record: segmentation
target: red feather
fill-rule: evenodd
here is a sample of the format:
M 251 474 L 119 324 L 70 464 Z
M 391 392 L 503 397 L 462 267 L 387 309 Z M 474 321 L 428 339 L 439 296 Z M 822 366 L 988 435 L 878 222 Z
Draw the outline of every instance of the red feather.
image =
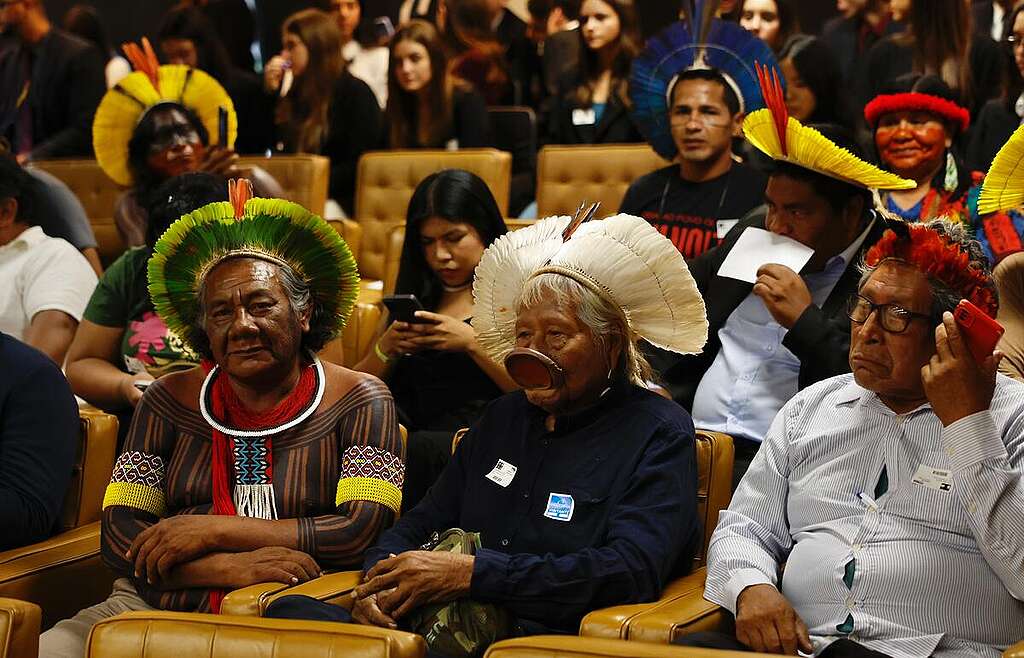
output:
M 149 79 L 155 89 L 159 89 L 158 84 L 159 78 L 158 74 L 159 66 L 159 61 L 148 39 L 144 36 L 142 39 L 142 46 L 130 42 L 122 44 L 122 49 L 130 62 L 134 70 L 145 74 Z
M 785 101 L 785 97 L 777 70 L 756 62 L 755 63 L 763 98 L 766 106 L 771 112 L 780 144 L 782 155 L 788 157 L 787 128 L 789 116 Z
M 244 214 L 244 208 L 247 201 L 253 197 L 253 190 L 250 180 L 243 178 L 237 179 L 229 179 L 228 184 L 229 198 L 234 210 L 235 218 L 241 218 Z

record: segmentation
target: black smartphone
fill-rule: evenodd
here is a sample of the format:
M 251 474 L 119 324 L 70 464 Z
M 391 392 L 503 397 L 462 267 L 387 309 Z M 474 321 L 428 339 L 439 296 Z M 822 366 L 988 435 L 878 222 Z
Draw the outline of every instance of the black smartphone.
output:
M 414 312 L 425 310 L 415 295 L 408 294 L 385 296 L 382 301 L 388 310 L 392 321 L 397 321 L 409 323 L 428 323 L 425 319 L 414 317 Z
M 228 134 L 228 114 L 226 109 L 222 106 L 218 108 L 218 140 L 217 145 L 222 148 L 227 148 Z

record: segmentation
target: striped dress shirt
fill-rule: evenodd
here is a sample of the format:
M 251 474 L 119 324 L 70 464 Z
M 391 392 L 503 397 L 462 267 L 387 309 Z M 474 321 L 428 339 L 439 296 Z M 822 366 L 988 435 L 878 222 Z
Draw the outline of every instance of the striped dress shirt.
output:
M 933 656 L 998 656 L 1001 649 L 1024 638 L 1024 490 L 1020 467 L 1024 454 L 1024 385 L 999 374 L 991 408 L 944 427 L 928 404 L 898 416 L 848 374 L 821 381 L 796 395 L 778 414 L 728 509 L 722 512 L 709 549 L 706 598 L 736 613 L 736 599 L 745 587 L 763 583 L 779 586 L 780 566 L 786 563 L 780 589 L 807 625 L 817 652 L 842 636 L 897 658 Z

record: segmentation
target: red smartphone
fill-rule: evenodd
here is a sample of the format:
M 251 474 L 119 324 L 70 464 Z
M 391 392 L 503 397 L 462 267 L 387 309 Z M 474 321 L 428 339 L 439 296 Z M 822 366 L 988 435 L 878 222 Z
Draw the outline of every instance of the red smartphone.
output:
M 962 335 L 976 361 L 981 363 L 992 354 L 1005 330 L 998 322 L 990 317 L 968 300 L 964 299 L 959 302 L 953 314 Z

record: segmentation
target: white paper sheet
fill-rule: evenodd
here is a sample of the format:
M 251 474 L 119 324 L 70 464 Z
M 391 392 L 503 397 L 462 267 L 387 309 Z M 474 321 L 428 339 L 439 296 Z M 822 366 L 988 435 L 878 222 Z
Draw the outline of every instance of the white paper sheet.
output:
M 814 250 L 790 238 L 778 235 L 765 230 L 751 227 L 743 232 L 722 264 L 718 272 L 719 276 L 736 279 L 750 283 L 756 283 L 758 269 L 768 263 L 784 265 L 798 273 L 813 255 Z

